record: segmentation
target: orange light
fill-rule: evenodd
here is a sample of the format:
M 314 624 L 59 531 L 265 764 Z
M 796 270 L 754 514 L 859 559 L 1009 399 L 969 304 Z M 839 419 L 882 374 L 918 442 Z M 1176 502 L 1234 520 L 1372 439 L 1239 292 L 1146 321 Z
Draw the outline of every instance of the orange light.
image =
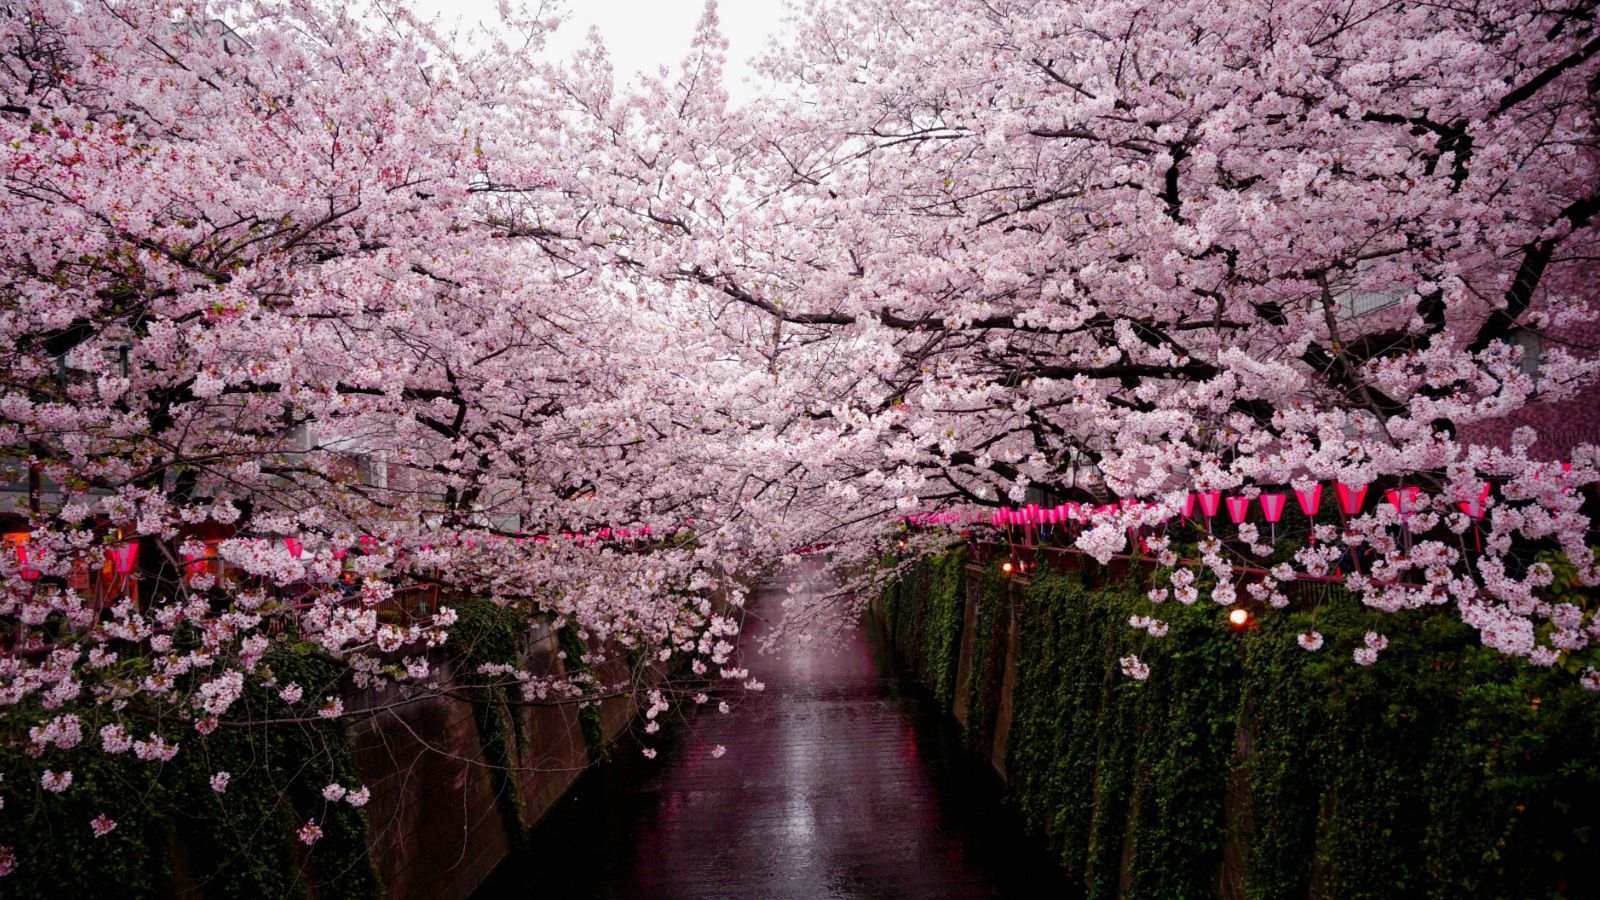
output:
M 1248 611 L 1242 608 L 1236 608 L 1230 612 L 1228 618 L 1231 624 L 1238 628 L 1242 628 L 1249 624 L 1250 619 L 1250 615 Z
M 1002 571 L 1008 574 L 1012 572 L 1014 568 L 1013 564 L 1009 561 L 1007 561 L 1002 564 Z

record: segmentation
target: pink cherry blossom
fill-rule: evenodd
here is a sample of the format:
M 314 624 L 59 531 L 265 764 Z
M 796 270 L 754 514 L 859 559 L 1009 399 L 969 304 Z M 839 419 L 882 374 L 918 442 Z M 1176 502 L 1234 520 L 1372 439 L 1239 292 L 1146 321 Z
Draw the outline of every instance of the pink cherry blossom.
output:
M 1149 678 L 1150 672 L 1149 666 L 1141 661 L 1135 654 L 1126 657 L 1122 657 L 1119 661 L 1123 674 L 1137 681 L 1143 681 Z

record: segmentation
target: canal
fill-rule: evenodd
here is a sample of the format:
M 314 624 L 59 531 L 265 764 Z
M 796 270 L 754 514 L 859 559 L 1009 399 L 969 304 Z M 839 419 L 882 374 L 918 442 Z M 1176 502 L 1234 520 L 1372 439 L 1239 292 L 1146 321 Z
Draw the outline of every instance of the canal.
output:
M 791 647 L 775 657 L 749 657 L 766 691 L 742 696 L 728 715 L 705 707 L 651 739 L 659 755 L 650 761 L 625 737 L 613 751 L 611 760 L 587 772 L 535 830 L 529 851 L 506 860 L 477 897 L 845 898 L 858 897 L 1071 897 L 1079 895 L 1037 839 L 1024 835 L 1019 819 L 1001 803 L 997 776 L 961 752 L 955 730 L 911 676 L 899 672 L 881 635 L 869 625 L 828 646 Z M 787 581 L 779 577 L 757 592 L 752 607 L 759 615 L 779 614 Z M 746 653 L 752 653 L 760 622 L 748 627 Z M 713 758 L 716 745 L 726 746 L 726 756 Z

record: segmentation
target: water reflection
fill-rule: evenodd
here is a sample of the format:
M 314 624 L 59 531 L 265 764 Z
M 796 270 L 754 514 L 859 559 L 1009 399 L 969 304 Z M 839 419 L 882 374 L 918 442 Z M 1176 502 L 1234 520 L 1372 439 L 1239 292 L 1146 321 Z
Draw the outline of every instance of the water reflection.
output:
M 878 634 L 863 628 L 837 653 L 818 647 L 798 648 L 757 663 L 767 691 L 747 697 L 726 716 L 706 707 L 656 742 L 658 759 L 645 761 L 634 747 L 619 747 L 611 761 L 585 775 L 535 832 L 532 849 L 502 866 L 479 897 L 739 897 L 743 898 L 1077 896 L 1048 853 L 1022 834 L 1019 821 L 998 803 L 1000 788 L 993 774 L 960 753 L 953 730 L 922 689 L 894 669 Z M 756 609 L 778 615 L 783 595 L 782 584 L 757 594 Z M 726 757 L 712 758 L 711 748 L 726 745 Z

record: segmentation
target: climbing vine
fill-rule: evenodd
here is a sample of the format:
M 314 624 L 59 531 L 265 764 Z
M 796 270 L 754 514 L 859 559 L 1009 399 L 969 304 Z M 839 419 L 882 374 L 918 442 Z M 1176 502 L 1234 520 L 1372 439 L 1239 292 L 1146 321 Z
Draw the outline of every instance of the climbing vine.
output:
M 1026 821 L 1059 849 L 1063 865 L 1083 878 L 1090 897 L 1209 897 L 1221 893 L 1252 898 L 1525 897 L 1599 895 L 1600 715 L 1591 695 L 1570 686 L 1570 676 L 1521 665 L 1477 644 L 1476 635 L 1452 616 L 1428 610 L 1384 616 L 1385 666 L 1359 666 L 1351 658 L 1377 615 L 1340 589 L 1324 588 L 1298 595 L 1294 609 L 1268 611 L 1243 628 L 1232 627 L 1214 603 L 1152 605 L 1143 586 L 1107 581 L 1102 570 L 1062 575 L 1043 568 L 1029 583 L 1010 582 L 992 567 L 983 572 L 969 668 L 967 744 L 983 755 L 1000 695 L 1007 596 L 1022 598 L 1006 764 L 1011 791 Z M 901 590 L 896 607 L 923 605 L 927 622 L 939 622 L 948 558 L 933 561 L 929 587 L 920 598 Z M 1156 614 L 1168 625 L 1164 638 L 1128 626 L 1128 617 Z M 1147 681 L 1122 675 L 1118 659 L 1134 653 L 1151 667 Z M 1299 647 L 1295 637 L 1316 630 L 1326 643 L 1315 653 Z
M 927 593 L 927 610 L 923 627 L 920 669 L 938 704 L 946 710 L 950 710 L 954 698 L 963 623 L 963 569 L 967 556 L 963 547 L 936 558 L 930 565 Z
M 449 644 L 459 667 L 456 677 L 469 697 L 480 744 L 494 793 L 507 833 L 515 844 L 524 840 L 528 831 L 518 794 L 516 777 L 516 748 L 524 739 L 520 716 L 510 714 L 504 685 L 478 672 L 484 664 L 516 664 L 519 660 L 519 635 L 527 623 L 516 611 L 482 599 L 468 598 L 457 603 L 458 618 Z
M 14 743 L 0 752 L 5 778 L 5 812 L 0 818 L 0 845 L 13 847 L 22 863 L 6 878 L 6 897 L 148 897 L 195 889 L 206 896 L 377 897 L 382 892 L 368 852 L 368 828 L 363 812 L 345 803 L 325 801 L 320 792 L 327 783 L 357 786 L 348 732 L 339 722 L 234 728 L 233 722 L 295 715 L 273 694 L 253 683 L 217 729 L 209 735 L 124 711 L 119 720 L 133 734 L 155 733 L 184 748 L 170 761 L 143 761 L 130 754 L 86 754 L 74 764 L 71 789 L 45 798 L 37 788 L 46 763 L 21 752 Z M 297 682 L 310 694 L 336 694 L 343 667 L 303 644 L 280 644 L 264 659 L 263 670 L 282 683 Z M 295 830 L 312 818 L 322 829 L 322 837 L 308 848 L 295 839 Z M 101 814 L 117 822 L 113 831 L 95 839 L 88 823 Z M 225 792 L 214 791 L 210 778 L 221 771 L 230 775 Z M 88 723 L 101 711 L 86 705 L 74 710 Z
M 578 715 L 582 732 L 591 762 L 604 758 L 607 751 L 600 705 L 596 703 L 589 703 L 580 707 Z M 592 675 L 592 668 L 587 659 L 588 649 L 574 625 L 569 623 L 559 630 L 559 645 L 564 654 L 567 671 L 579 671 Z
M 1005 616 L 1009 614 L 1007 580 L 996 567 L 986 570 L 980 582 L 979 604 L 975 624 L 972 657 L 969 676 L 967 716 L 963 737 L 968 748 L 987 758 L 993 743 L 1007 633 Z

